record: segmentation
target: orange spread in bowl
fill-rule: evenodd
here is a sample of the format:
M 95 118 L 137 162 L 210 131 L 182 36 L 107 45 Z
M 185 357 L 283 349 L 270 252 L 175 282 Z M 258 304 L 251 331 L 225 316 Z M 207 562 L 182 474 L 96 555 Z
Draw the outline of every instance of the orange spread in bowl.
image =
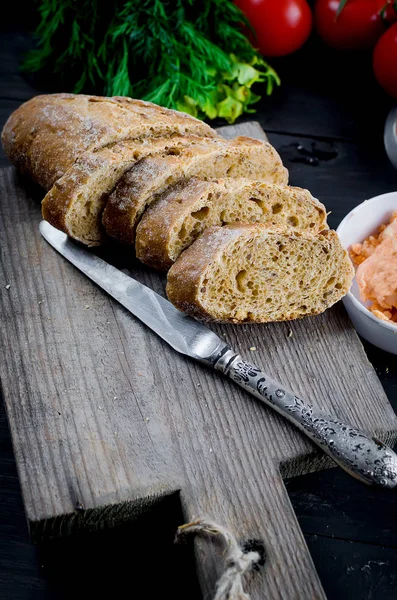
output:
M 372 304 L 369 309 L 380 319 L 392 322 L 397 322 L 397 211 L 390 218 L 390 223 L 379 228 L 377 234 L 369 236 L 363 243 L 353 244 L 350 248 L 350 255 L 353 262 L 357 267 L 356 278 L 361 298 L 365 301 L 370 300 Z

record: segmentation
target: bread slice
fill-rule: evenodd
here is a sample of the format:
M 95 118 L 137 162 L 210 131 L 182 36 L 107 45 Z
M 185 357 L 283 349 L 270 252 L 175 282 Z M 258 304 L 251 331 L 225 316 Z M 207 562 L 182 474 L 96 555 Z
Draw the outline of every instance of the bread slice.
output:
M 349 258 L 334 231 L 326 230 L 314 235 L 307 232 L 271 229 L 259 224 L 244 225 L 236 224 L 230 226 L 209 228 L 179 257 L 168 273 L 167 292 L 169 298 L 177 308 L 201 319 L 238 323 L 283 321 L 320 313 L 344 296 L 350 288 L 353 276 L 353 269 Z
M 271 183 L 286 184 L 288 180 L 288 173 L 275 149 L 268 143 L 242 136 L 230 141 L 206 140 L 206 147 L 186 148 L 179 155 L 163 157 L 151 157 L 141 161 L 125 174 L 110 197 L 103 215 L 103 223 L 108 234 L 122 242 L 129 244 L 134 244 L 136 228 L 143 213 L 156 197 L 172 185 L 195 176 L 203 179 L 225 177 L 245 177 L 249 179 L 262 179 Z
M 5 150 L 10 159 L 19 170 L 30 176 L 47 190 L 68 170 L 78 157 L 88 150 L 96 150 L 116 142 L 144 137 L 162 137 L 177 133 L 181 135 L 190 134 L 205 137 L 218 137 L 217 133 L 206 124 L 184 113 L 170 110 L 144 101 L 121 97 L 110 98 L 94 96 L 67 94 L 38 95 L 20 106 L 9 118 L 3 129 L 2 139 Z
M 186 182 L 171 188 L 159 197 L 146 211 L 137 228 L 136 237 L 136 254 L 141 261 L 152 267 L 163 270 L 170 268 L 182 251 L 192 244 L 197 237 L 207 228 L 214 225 L 222 226 L 236 222 L 250 223 L 259 222 L 268 226 L 289 227 L 293 230 L 317 232 L 327 228 L 325 207 L 312 197 L 309 191 L 299 188 L 249 180 L 245 178 L 230 178 L 208 181 L 192 178 Z
M 205 146 L 206 139 L 195 136 L 183 136 L 175 135 L 164 138 L 142 138 L 138 140 L 128 140 L 109 145 L 96 151 L 89 151 L 81 155 L 67 172 L 57 181 L 45 197 L 42 203 L 42 210 L 43 218 L 50 222 L 53 226 L 63 231 L 73 238 L 89 246 L 100 245 L 104 239 L 104 230 L 101 223 L 101 217 L 109 195 L 123 174 L 142 158 L 148 155 L 161 154 L 164 159 L 169 154 L 173 156 L 183 147 Z M 224 144 L 223 140 L 215 138 L 210 142 Z

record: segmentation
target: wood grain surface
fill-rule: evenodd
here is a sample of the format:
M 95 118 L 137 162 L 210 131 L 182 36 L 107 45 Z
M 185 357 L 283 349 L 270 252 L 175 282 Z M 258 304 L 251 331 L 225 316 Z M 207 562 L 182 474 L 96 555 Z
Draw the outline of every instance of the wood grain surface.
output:
M 11 167 L 0 172 L 0 228 L 1 250 L 0 296 L 2 313 L 0 340 L 3 357 L 0 373 L 27 516 L 34 539 L 64 535 L 78 529 L 96 530 L 131 521 L 168 495 L 179 496 L 185 520 L 204 514 L 231 528 L 240 540 L 262 539 L 268 559 L 264 568 L 251 576 L 248 586 L 253 598 L 323 598 L 322 590 L 281 478 L 329 466 L 329 461 L 287 423 L 220 376 L 179 356 L 51 249 L 38 233 L 40 191 L 28 186 Z M 396 438 L 397 420 L 373 369 L 340 305 L 318 317 L 297 322 L 255 326 L 219 326 L 215 329 L 245 357 L 263 367 L 302 395 L 391 444 Z M 222 550 L 204 541 L 196 546 L 197 567 L 203 595 L 211 594 L 222 567 Z M 165 280 L 138 265 L 126 252 L 111 251 L 104 257 L 162 294 Z M 252 123 L 221 131 L 227 137 L 244 134 L 262 137 L 261 129 Z

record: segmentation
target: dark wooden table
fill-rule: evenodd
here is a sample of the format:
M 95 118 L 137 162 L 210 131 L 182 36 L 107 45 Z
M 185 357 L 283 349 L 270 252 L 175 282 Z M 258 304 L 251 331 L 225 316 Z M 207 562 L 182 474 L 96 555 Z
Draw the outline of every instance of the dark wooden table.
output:
M 371 74 L 369 57 L 340 56 L 322 47 L 315 38 L 295 56 L 272 62 L 282 76 L 283 86 L 270 98 L 259 103 L 256 117 L 280 152 L 291 174 L 291 183 L 310 189 L 331 210 L 330 223 L 334 228 L 353 206 L 372 196 L 397 189 L 397 172 L 389 165 L 382 142 L 384 120 L 393 103 L 377 87 Z M 37 550 L 30 542 L 24 517 L 22 501 L 3 404 L 0 408 L 0 597 L 4 600 L 78 598 L 85 596 L 116 597 L 122 593 L 135 597 L 134 571 L 147 581 L 146 598 L 169 594 L 174 598 L 198 598 L 190 549 L 172 547 L 173 532 L 156 511 L 136 525 L 119 530 L 60 541 Z M 367 489 L 337 469 L 292 479 L 286 485 L 327 595 L 330 599 L 383 600 L 397 597 L 397 526 L 395 494 L 380 490 Z M 21 21 L 29 22 L 28 13 L 18 14 L 18 8 L 14 6 L 12 19 L 3 28 L 0 39 L 0 128 L 12 110 L 37 92 L 36 88 L 20 76 L 18 69 L 20 55 L 30 44 L 30 38 L 21 27 Z M 365 348 L 395 409 L 397 405 L 397 359 L 365 343 Z M 0 167 L 8 164 L 4 155 L 0 153 Z M 176 515 L 169 522 L 183 521 L 182 515 Z M 40 85 L 43 90 L 50 88 L 49 82 Z M 170 503 L 169 511 L 180 510 Z

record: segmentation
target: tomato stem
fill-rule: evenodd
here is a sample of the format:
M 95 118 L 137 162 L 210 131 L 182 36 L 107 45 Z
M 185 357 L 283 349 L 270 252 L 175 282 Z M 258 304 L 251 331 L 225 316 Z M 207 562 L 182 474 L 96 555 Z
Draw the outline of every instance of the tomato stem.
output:
M 348 0 L 341 0 L 336 13 L 336 18 L 340 15 L 343 9 L 347 3 Z M 397 3 L 397 0 L 396 1 Z

